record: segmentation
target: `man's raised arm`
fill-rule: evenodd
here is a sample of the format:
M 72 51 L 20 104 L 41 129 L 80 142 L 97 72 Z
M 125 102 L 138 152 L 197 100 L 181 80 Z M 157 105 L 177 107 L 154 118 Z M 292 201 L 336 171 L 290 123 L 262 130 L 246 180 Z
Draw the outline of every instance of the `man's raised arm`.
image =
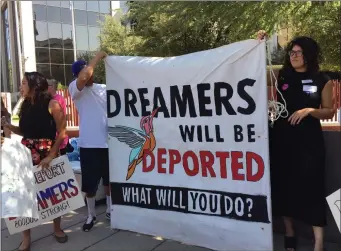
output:
M 82 90 L 93 74 L 94 69 L 98 62 L 107 56 L 108 55 L 104 52 L 102 51 L 96 54 L 94 58 L 90 61 L 88 65 L 83 68 L 79 74 L 76 82 L 77 88 L 80 92 Z

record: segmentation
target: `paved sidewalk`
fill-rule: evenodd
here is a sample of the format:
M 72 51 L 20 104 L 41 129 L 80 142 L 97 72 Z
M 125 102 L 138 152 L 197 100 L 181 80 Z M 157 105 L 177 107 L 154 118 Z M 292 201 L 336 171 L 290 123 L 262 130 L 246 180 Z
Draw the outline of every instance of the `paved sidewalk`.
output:
M 32 242 L 31 251 L 53 251 L 57 250 L 70 251 L 104 251 L 108 250 L 119 251 L 208 251 L 208 249 L 182 244 L 178 242 L 163 239 L 162 237 L 149 236 L 122 230 L 111 230 L 110 223 L 105 217 L 105 205 L 100 205 L 96 208 L 98 217 L 96 225 L 90 232 L 85 233 L 81 230 L 88 210 L 84 207 L 78 210 L 64 216 L 62 222 L 62 226 L 64 230 L 69 236 L 69 241 L 64 244 L 60 244 L 55 241 L 52 235 L 52 222 L 47 223 L 32 230 Z M 2 221 L 1 251 L 8 251 L 16 250 L 21 241 L 21 234 L 10 235 L 3 220 Z M 300 251 L 313 251 L 312 241 L 302 239 L 300 242 Z M 283 236 L 279 235 L 274 235 L 275 251 L 279 251 L 284 250 L 283 245 Z M 326 247 L 328 251 L 341 251 L 341 246 L 340 244 L 327 243 Z

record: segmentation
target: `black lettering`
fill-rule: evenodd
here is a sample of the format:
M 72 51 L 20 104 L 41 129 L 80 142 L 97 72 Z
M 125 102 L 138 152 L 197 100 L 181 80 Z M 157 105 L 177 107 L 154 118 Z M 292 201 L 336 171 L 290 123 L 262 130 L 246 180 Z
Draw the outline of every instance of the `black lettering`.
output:
M 249 142 L 255 142 L 255 138 L 251 136 L 255 136 L 255 132 L 254 130 L 255 126 L 254 124 L 251 124 L 247 125 L 248 143 Z
M 249 115 L 253 113 L 256 109 L 256 104 L 253 98 L 246 92 L 245 88 L 246 86 L 250 86 L 252 87 L 256 81 L 248 78 L 243 80 L 238 83 L 237 91 L 240 97 L 241 98 L 248 103 L 248 107 L 246 108 L 239 107 L 237 108 L 238 112 L 245 115 Z
M 121 100 L 119 95 L 117 91 L 113 90 L 108 90 L 107 93 L 107 114 L 108 118 L 112 118 L 118 115 L 121 109 Z M 115 111 L 112 112 L 111 109 L 111 96 L 115 97 Z
M 224 142 L 224 140 L 221 136 L 220 131 L 220 126 L 219 125 L 215 125 L 216 137 L 216 142 Z
M 179 127 L 182 138 L 184 142 L 187 142 L 187 136 L 189 142 L 193 142 L 194 136 L 195 127 L 196 126 L 192 125 L 190 130 L 188 125 L 185 125 L 185 130 L 183 130 L 183 125 L 180 125 Z
M 216 82 L 215 84 L 214 91 L 215 103 L 216 111 L 216 115 L 221 116 L 222 114 L 222 104 L 229 115 L 237 115 L 230 102 L 228 101 L 232 98 L 233 94 L 233 90 L 232 86 L 227 83 L 223 82 Z M 224 97 L 221 92 L 222 90 L 226 90 L 226 94 Z
M 194 211 L 196 208 L 196 200 L 198 196 L 198 193 L 190 192 L 191 198 L 192 196 L 193 206 Z
M 178 106 L 180 117 L 185 117 L 186 115 L 187 109 L 187 105 L 188 107 L 190 117 L 197 117 L 192 90 L 190 85 L 184 85 L 183 88 L 181 96 L 179 91 L 178 86 L 171 86 L 170 89 L 170 93 L 171 113 L 171 117 L 178 117 L 177 114 L 177 108 Z
M 143 95 L 148 93 L 148 89 L 146 88 L 139 88 L 138 91 L 140 99 L 141 105 L 141 116 L 146 116 L 150 115 L 151 112 L 146 109 L 150 104 L 150 101 L 144 97 L 145 96 Z
M 243 137 L 242 130 L 243 132 L 242 126 L 238 125 L 234 125 L 234 136 L 235 142 L 241 142 L 243 141 Z
M 209 128 L 206 124 L 205 129 L 205 136 L 206 142 L 214 142 L 213 138 L 211 137 L 210 136 L 209 132 Z
M 130 112 L 130 108 L 135 117 L 138 117 L 139 115 L 135 106 L 137 99 L 136 95 L 133 90 L 129 89 L 125 89 L 124 91 L 125 101 L 125 116 L 127 117 L 131 116 Z M 131 99 L 130 97 L 131 95 Z
M 207 203 L 207 199 L 205 194 L 201 193 L 199 197 L 199 206 L 201 210 L 202 211 L 206 211 Z
M 156 87 L 154 91 L 154 96 L 153 100 L 154 104 L 153 110 L 159 107 L 159 108 L 156 114 L 155 115 L 156 119 L 158 116 L 159 112 L 163 112 L 164 116 L 164 118 L 168 118 L 170 117 L 168 109 L 164 98 L 160 87 Z
M 207 109 L 206 106 L 207 105 L 211 104 L 211 99 L 210 97 L 205 95 L 205 91 L 210 90 L 210 84 L 207 83 L 197 84 L 198 97 L 199 107 L 199 113 L 201 117 L 211 117 L 212 115 L 212 111 L 211 109 Z

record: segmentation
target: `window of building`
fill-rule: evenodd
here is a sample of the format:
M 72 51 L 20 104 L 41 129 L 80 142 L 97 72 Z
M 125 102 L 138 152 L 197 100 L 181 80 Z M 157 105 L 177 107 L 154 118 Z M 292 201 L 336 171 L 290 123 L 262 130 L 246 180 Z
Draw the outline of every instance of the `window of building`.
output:
M 85 11 L 78 10 L 74 10 L 74 14 L 75 22 L 76 25 L 87 25 L 87 12 Z
M 70 8 L 70 1 L 61 1 L 61 7 L 66 8 Z
M 49 60 L 50 62 L 49 57 L 50 59 L 49 54 L 49 49 L 47 48 L 36 48 L 36 62 L 39 63 L 50 63 Z
M 90 51 L 94 51 L 98 50 L 99 46 L 100 46 L 99 39 L 100 32 L 100 28 L 96 27 L 88 27 L 89 35 L 89 49 Z
M 61 21 L 61 8 L 57 7 L 53 7 L 49 6 L 47 8 L 47 20 L 51 22 L 56 22 L 60 23 Z
M 98 1 L 87 1 L 87 11 L 99 12 L 99 6 Z
M 51 75 L 50 68 L 50 64 L 41 64 L 37 63 L 36 66 L 37 71 L 44 75 L 44 76 L 48 76 Z
M 98 17 L 98 13 L 94 12 L 87 12 L 88 21 L 88 25 L 91 26 L 99 26 Z
M 64 49 L 72 49 L 74 48 L 73 43 L 73 34 L 72 25 L 66 24 L 62 24 L 62 29 L 63 45 Z
M 77 50 L 83 50 L 85 51 L 89 50 L 89 46 L 88 39 L 89 35 L 88 34 L 88 27 L 86 26 L 76 26 L 76 34 L 75 32 L 76 38 L 76 46 Z
M 62 63 L 67 64 L 72 64 L 74 61 L 74 51 L 72 50 L 64 50 L 64 62 Z
M 52 1 L 48 0 L 47 2 L 46 0 L 46 4 L 49 6 L 51 6 L 60 7 L 61 5 L 61 1 Z
M 34 4 L 46 5 L 46 1 L 32 1 L 33 5 Z
M 65 81 L 66 85 L 69 85 L 72 81 L 74 78 L 72 72 L 72 65 L 64 65 L 65 77 Z
M 62 23 L 69 24 L 73 25 L 72 24 L 72 17 L 71 10 L 66 8 L 61 8 L 61 19 Z
M 48 23 L 48 24 L 49 44 L 51 48 L 61 48 L 63 47 L 62 38 L 62 31 L 61 24 L 59 23 Z
M 51 74 L 57 81 L 58 82 L 62 82 L 60 83 L 65 84 L 65 78 L 64 65 L 55 64 L 51 64 Z
M 47 23 L 42 21 L 36 21 L 35 24 L 35 46 L 38 47 L 49 47 L 48 40 L 48 32 Z
M 47 19 L 47 10 L 46 6 L 40 5 L 33 5 L 33 12 L 34 14 L 33 19 L 37 21 L 46 21 Z
M 76 9 L 79 10 L 86 10 L 86 1 L 73 1 L 73 6 L 76 11 Z
M 99 1 L 99 9 L 101 13 L 110 14 L 111 14 L 111 6 L 110 1 Z
M 59 49 L 52 49 L 51 47 L 50 52 L 50 60 L 52 64 L 62 64 L 64 63 L 63 56 L 63 50 Z

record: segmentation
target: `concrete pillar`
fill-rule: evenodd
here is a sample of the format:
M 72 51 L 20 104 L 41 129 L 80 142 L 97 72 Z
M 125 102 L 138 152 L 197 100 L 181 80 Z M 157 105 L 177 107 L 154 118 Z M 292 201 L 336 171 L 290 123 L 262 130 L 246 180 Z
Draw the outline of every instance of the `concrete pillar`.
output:
M 22 52 L 24 63 L 24 71 L 28 72 L 35 71 L 36 71 L 36 66 L 35 43 L 35 37 L 33 20 L 33 16 L 32 1 L 20 1 L 19 3 L 20 23 L 22 39 L 21 41 L 22 43 Z
M 21 80 L 20 78 L 21 72 L 20 74 L 19 57 L 21 57 L 22 56 L 18 54 L 18 44 L 17 31 L 16 33 L 17 26 L 15 20 L 15 2 L 13 1 L 7 1 L 8 9 L 8 21 L 9 25 L 10 43 L 10 54 L 12 74 L 12 84 L 13 82 L 12 91 L 13 93 L 19 92 L 19 88 Z
M 0 34 L 3 34 L 0 41 L 1 45 L 0 52 L 1 50 L 1 92 L 10 92 L 10 88 L 9 83 L 10 83 L 9 74 L 8 64 L 7 45 L 6 33 L 5 16 L 4 14 L 1 10 L 0 21 L 1 28 L 0 30 Z

